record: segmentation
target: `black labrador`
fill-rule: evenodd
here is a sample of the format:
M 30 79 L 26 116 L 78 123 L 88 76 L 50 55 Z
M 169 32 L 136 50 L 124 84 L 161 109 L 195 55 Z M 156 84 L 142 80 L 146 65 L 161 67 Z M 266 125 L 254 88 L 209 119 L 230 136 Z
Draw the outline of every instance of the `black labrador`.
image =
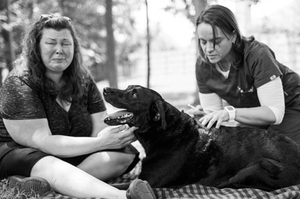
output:
M 300 184 L 300 151 L 298 145 L 290 139 L 280 134 L 256 128 L 240 127 L 220 127 L 219 129 L 213 128 L 208 130 L 199 126 L 194 118 L 176 108 L 164 100 L 158 92 L 138 85 L 133 85 L 124 90 L 112 88 L 105 88 L 103 94 L 106 101 L 115 107 L 127 110 L 118 112 L 105 119 L 105 122 L 109 125 L 128 124 L 139 128 L 135 132 L 136 137 L 144 148 L 146 156 L 142 161 L 142 167 L 139 179 L 147 180 L 152 187 L 168 187 L 177 188 L 188 184 L 197 183 L 203 185 L 221 188 L 229 187 L 230 188 L 257 188 L 268 191 L 297 184 Z

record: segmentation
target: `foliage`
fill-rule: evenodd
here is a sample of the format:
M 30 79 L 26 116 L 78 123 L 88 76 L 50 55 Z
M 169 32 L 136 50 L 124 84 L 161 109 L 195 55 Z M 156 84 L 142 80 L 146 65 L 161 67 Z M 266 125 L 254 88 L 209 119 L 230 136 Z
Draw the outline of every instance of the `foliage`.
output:
M 97 81 L 105 78 L 103 71 L 105 70 L 106 54 L 106 48 L 105 9 L 105 0 L 51 0 L 10 0 L 11 22 L 13 23 L 8 24 L 6 23 L 7 19 L 6 0 L 0 2 L 0 19 L 1 23 L 0 28 L 0 33 L 5 29 L 9 28 L 13 28 L 14 42 L 13 44 L 17 57 L 21 52 L 20 44 L 22 35 L 31 22 L 35 21 L 39 18 L 41 14 L 59 13 L 70 18 L 75 25 L 78 34 L 82 42 L 84 57 L 84 62 L 91 70 Z M 139 9 L 141 2 L 137 0 L 130 1 L 130 2 L 123 0 L 114 0 L 114 6 L 113 10 L 114 20 L 114 32 L 116 40 L 116 58 L 118 56 L 117 65 L 129 67 L 135 61 L 130 59 L 130 54 L 140 47 L 139 36 L 135 30 L 135 21 L 131 14 L 133 9 Z M 0 66 L 6 66 L 5 61 L 6 54 L 5 49 L 5 42 L 7 40 L 2 33 L 0 36 Z
M 168 6 L 166 6 L 165 10 L 174 14 L 182 13 L 182 14 L 186 15 L 189 20 L 193 23 L 194 23 L 195 13 L 195 7 L 194 0 L 183 0 L 181 1 L 171 0 Z
M 196 4 L 195 1 L 201 1 L 204 3 L 210 4 L 214 2 L 218 4 L 218 0 L 180 0 L 170 0 L 169 4 L 170 5 L 166 6 L 165 10 L 174 14 L 182 13 L 183 14 L 194 24 L 195 20 L 195 17 L 197 8 L 194 7 L 198 4 Z M 249 0 L 251 1 L 254 3 L 256 3 L 260 1 L 260 0 Z M 240 0 L 242 1 L 244 0 Z M 202 7 L 201 9 L 203 9 Z

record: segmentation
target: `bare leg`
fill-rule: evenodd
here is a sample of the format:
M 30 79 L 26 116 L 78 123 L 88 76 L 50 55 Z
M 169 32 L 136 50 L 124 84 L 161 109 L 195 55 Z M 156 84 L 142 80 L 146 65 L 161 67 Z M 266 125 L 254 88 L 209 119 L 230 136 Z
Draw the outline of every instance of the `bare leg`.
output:
M 132 162 L 135 156 L 135 154 L 131 154 L 116 152 L 99 152 L 91 155 L 87 158 L 80 164 L 77 167 L 97 178 L 104 181 L 117 177 L 124 173 L 128 167 Z
M 53 189 L 58 192 L 65 195 L 76 197 L 83 197 L 81 198 L 89 197 L 112 198 L 126 198 L 126 193 L 111 186 L 101 181 L 78 168 L 52 156 L 47 156 L 38 161 L 34 166 L 31 172 L 31 176 L 35 176 L 43 178 L 48 181 Z

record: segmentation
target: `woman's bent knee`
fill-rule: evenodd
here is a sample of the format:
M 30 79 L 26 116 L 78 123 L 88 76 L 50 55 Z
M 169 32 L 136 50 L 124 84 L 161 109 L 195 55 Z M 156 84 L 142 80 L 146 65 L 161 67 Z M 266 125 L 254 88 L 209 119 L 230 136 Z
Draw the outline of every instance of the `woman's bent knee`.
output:
M 80 164 L 78 166 L 79 168 L 96 177 L 102 180 L 106 180 L 117 177 L 123 174 L 133 162 L 136 156 L 136 154 L 131 154 L 116 152 L 100 152 L 93 154 L 87 158 Z
M 53 156 L 45 156 L 36 162 L 34 166 L 32 168 L 30 176 L 37 176 L 42 177 L 48 174 L 52 175 L 51 174 L 53 169 L 56 169 L 55 164 L 59 164 L 60 161 L 62 163 L 63 161 Z

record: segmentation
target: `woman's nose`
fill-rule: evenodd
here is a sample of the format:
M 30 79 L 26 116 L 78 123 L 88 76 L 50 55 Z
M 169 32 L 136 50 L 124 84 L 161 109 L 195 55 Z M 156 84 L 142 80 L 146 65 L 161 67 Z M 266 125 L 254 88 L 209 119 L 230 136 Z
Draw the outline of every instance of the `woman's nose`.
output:
M 62 54 L 63 52 L 62 46 L 61 45 L 57 45 L 56 48 L 56 54 Z
M 214 51 L 214 44 L 212 42 L 208 42 L 206 46 L 206 50 L 207 52 L 211 52 Z

